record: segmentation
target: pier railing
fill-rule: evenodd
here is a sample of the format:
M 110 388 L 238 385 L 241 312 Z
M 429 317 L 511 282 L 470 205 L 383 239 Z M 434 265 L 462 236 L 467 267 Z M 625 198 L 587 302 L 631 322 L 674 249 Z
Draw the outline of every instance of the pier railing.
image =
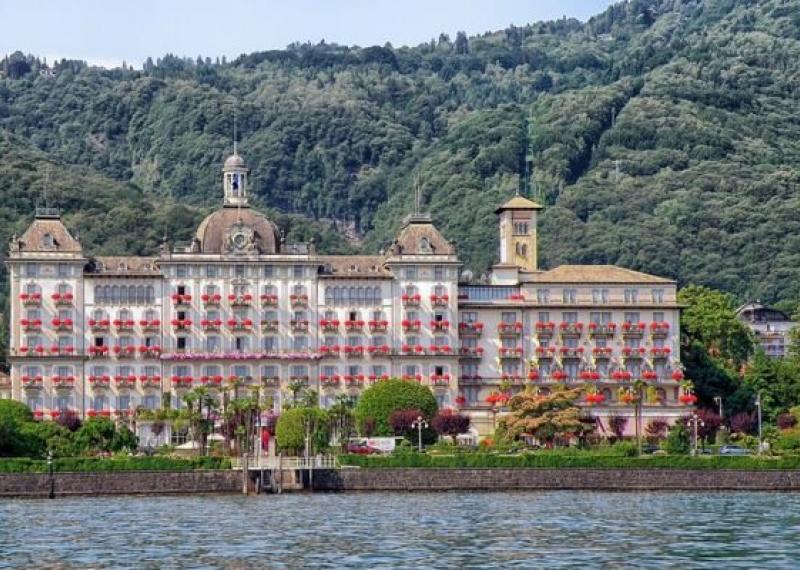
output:
M 248 467 L 252 470 L 297 470 L 320 469 L 340 469 L 336 456 L 332 455 L 321 455 L 312 457 L 288 457 L 262 456 L 252 457 L 248 459 Z M 242 462 L 241 458 L 232 458 L 232 468 L 237 469 L 242 469 Z

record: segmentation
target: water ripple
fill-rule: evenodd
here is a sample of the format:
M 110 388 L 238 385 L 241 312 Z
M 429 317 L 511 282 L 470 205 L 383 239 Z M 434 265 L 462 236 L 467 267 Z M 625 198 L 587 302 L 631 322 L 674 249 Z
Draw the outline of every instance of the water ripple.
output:
M 41 500 L 9 500 L 0 502 L 0 568 L 363 568 L 570 568 L 579 566 L 593 568 L 800 568 L 800 495 L 779 493 L 658 493 L 522 492 L 518 493 L 413 493 L 285 495 L 281 496 L 106 497 Z

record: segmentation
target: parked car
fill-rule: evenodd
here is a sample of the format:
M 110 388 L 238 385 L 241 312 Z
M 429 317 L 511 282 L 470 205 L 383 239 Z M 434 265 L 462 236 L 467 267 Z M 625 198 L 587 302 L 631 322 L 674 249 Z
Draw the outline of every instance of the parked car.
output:
M 652 454 L 659 450 L 659 448 L 656 444 L 646 443 L 642 445 L 642 453 L 645 454 Z
M 373 454 L 382 452 L 378 449 L 363 443 L 350 443 L 347 447 L 347 452 L 352 454 L 367 455 Z
M 730 444 L 726 444 L 721 447 L 719 453 L 720 455 L 733 456 L 745 456 L 750 454 L 749 450 L 738 445 Z

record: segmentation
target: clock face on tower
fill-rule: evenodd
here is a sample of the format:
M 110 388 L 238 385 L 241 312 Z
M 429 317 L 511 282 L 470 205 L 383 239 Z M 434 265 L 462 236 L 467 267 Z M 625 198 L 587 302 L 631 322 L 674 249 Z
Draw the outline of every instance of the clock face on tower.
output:
M 247 244 L 247 237 L 242 232 L 238 232 L 233 235 L 233 244 L 236 249 L 243 249 Z
M 243 254 L 248 254 L 257 253 L 254 229 L 238 220 L 232 227 L 228 228 L 226 233 L 224 250 L 230 253 Z

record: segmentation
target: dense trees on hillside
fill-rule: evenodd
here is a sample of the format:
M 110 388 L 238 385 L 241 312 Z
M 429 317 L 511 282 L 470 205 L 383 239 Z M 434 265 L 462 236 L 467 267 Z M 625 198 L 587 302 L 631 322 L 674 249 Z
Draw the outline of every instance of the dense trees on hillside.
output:
M 566 262 L 615 263 L 721 289 L 739 296 L 792 304 L 800 298 L 800 249 L 797 212 L 800 124 L 797 120 L 800 23 L 800 0 L 638 0 L 617 4 L 585 24 L 565 18 L 471 37 L 443 35 L 417 47 L 292 44 L 288 49 L 246 54 L 233 61 L 205 56 L 148 58 L 142 69 L 101 70 L 72 60 L 49 62 L 16 52 L 0 63 L 0 186 L 6 198 L 0 214 L 0 242 L 22 228 L 41 190 L 46 168 L 52 169 L 50 203 L 63 207 L 90 251 L 151 253 L 165 232 L 174 240 L 185 239 L 205 212 L 219 203 L 219 167 L 231 147 L 233 116 L 236 112 L 242 150 L 252 168 L 254 200 L 298 238 L 316 237 L 324 251 L 378 250 L 386 246 L 412 204 L 412 180 L 419 174 L 425 203 L 448 238 L 455 240 L 468 266 L 479 276 L 495 258 L 494 206 L 519 188 L 546 204 L 540 229 L 543 266 Z M 351 225 L 364 241 L 347 244 L 337 230 Z

